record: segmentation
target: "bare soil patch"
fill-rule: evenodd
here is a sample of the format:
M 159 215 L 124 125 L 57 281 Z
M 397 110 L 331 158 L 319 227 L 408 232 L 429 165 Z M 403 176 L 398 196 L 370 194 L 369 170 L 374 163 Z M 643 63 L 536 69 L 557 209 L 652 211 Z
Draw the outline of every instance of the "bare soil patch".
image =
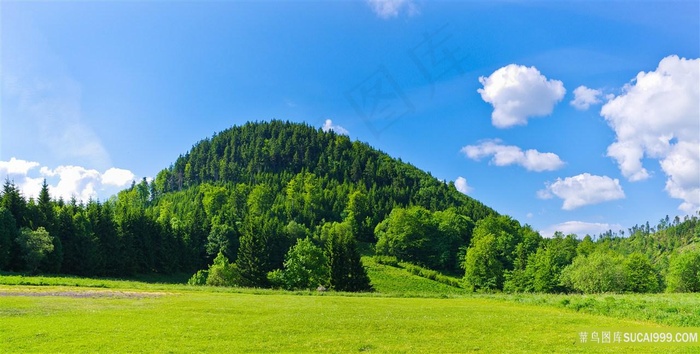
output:
M 57 290 L 55 291 L 0 291 L 0 297 L 13 296 L 41 297 L 46 296 L 52 296 L 78 298 L 132 298 L 134 299 L 158 297 L 166 295 L 165 293 L 155 292 L 137 292 L 123 291 L 101 290 L 97 291 L 93 290 L 80 291 L 68 290 Z

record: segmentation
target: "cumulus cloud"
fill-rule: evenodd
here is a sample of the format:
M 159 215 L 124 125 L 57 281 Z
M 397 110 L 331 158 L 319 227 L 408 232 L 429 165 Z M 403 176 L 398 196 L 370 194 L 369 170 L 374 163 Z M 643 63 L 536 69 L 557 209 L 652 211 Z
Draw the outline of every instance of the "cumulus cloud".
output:
M 349 131 L 344 128 L 343 127 L 338 125 L 334 125 L 331 119 L 326 119 L 324 124 L 321 129 L 325 132 L 331 131 L 331 130 L 339 134 L 345 135 L 349 135 Z
M 22 160 L 19 160 L 13 157 L 8 161 L 0 161 L 0 174 L 7 175 L 27 175 L 28 171 L 34 168 L 39 166 L 39 163 Z
M 541 199 L 549 199 L 555 196 L 563 200 L 562 210 L 572 210 L 584 206 L 614 200 L 626 198 L 618 179 L 613 179 L 606 176 L 599 176 L 586 173 L 579 175 L 562 179 L 558 178 L 554 183 L 548 183 L 544 189 L 537 192 L 537 196 Z
M 94 169 L 89 169 L 79 166 L 59 166 L 53 169 L 42 165 L 37 171 L 40 163 L 17 159 L 13 157 L 8 161 L 0 161 L 0 178 L 13 180 L 26 198 L 37 197 L 41 189 L 42 183 L 46 179 L 52 197 L 67 200 L 74 197 L 78 200 L 85 201 L 98 198 L 105 198 L 130 184 L 134 178 L 134 174 L 130 171 L 117 168 L 111 168 L 102 173 Z
M 662 170 L 668 175 L 665 188 L 667 192 L 671 197 L 683 200 L 678 209 L 691 214 L 700 208 L 700 160 L 699 153 L 700 147 L 699 143 L 691 143 L 683 141 L 673 145 L 671 150 L 665 158 L 661 160 L 661 164 Z
M 472 187 L 468 185 L 467 180 L 463 177 L 459 176 L 455 181 L 454 184 L 456 189 L 460 192 L 464 194 L 469 194 L 473 189 Z
M 59 180 L 57 185 L 50 187 L 50 191 L 53 195 L 62 197 L 65 199 L 75 196 L 76 199 L 86 201 L 97 196 L 97 185 L 101 179 L 100 173 L 96 170 L 88 169 L 78 166 L 60 166 L 49 172 L 49 176 L 58 176 Z
M 554 236 L 554 233 L 558 231 L 563 233 L 564 235 L 575 234 L 580 237 L 587 235 L 595 236 L 610 230 L 618 230 L 622 229 L 622 226 L 618 224 L 598 223 L 594 223 L 578 221 L 569 221 L 552 225 L 540 230 L 540 234 L 544 237 L 550 238 Z
M 120 186 L 124 186 L 131 182 L 135 179 L 135 175 L 131 171 L 123 169 L 115 168 L 109 168 L 101 177 L 101 183 L 107 185 Z
M 587 110 L 592 105 L 597 104 L 602 102 L 599 96 L 602 96 L 602 90 L 591 89 L 584 86 L 579 86 L 573 91 L 575 98 L 569 103 L 574 107 L 579 110 Z
M 544 153 L 531 149 L 524 151 L 520 148 L 516 146 L 502 144 L 502 141 L 496 139 L 483 141 L 476 145 L 469 145 L 462 148 L 461 152 L 471 159 L 475 160 L 479 160 L 485 157 L 492 156 L 490 162 L 498 166 L 504 166 L 516 164 L 525 168 L 530 171 L 534 171 L 538 172 L 545 171 L 552 171 L 563 167 L 564 163 L 555 153 Z
M 479 81 L 484 87 L 477 90 L 484 101 L 491 104 L 494 108 L 492 115 L 492 122 L 495 127 L 502 128 L 507 128 L 519 125 L 526 125 L 529 117 L 545 116 L 552 113 L 554 105 L 562 99 L 566 91 L 561 80 L 549 80 L 534 67 L 528 67 L 514 64 L 510 64 L 497 70 L 488 77 L 480 77 Z
M 376 15 L 382 19 L 386 19 L 398 17 L 400 13 L 405 12 L 409 16 L 413 16 L 418 14 L 419 10 L 417 6 L 413 1 L 407 0 L 367 0 L 368 4 Z
M 623 175 L 630 181 L 639 181 L 649 178 L 650 174 L 641 161 L 645 158 L 658 160 L 663 171 L 667 177 L 666 190 L 671 197 L 684 200 L 678 208 L 690 214 L 700 208 L 700 98 L 700 59 L 687 59 L 672 55 L 661 60 L 656 70 L 648 72 L 640 72 L 633 81 L 623 87 L 623 92 L 606 103 L 601 110 L 601 114 L 616 133 L 616 141 L 607 148 L 607 155 L 615 160 Z

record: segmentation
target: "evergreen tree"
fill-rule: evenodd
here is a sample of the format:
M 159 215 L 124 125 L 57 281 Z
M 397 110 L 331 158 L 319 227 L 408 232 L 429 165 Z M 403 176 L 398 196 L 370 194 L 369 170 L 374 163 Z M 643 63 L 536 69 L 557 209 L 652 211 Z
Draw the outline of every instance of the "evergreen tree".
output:
M 339 291 L 368 291 L 372 290 L 371 284 L 365 268 L 362 264 L 357 244 L 353 235 L 351 226 L 346 222 L 341 223 L 333 222 L 322 225 L 322 238 L 326 245 L 326 252 L 330 274 L 329 284 L 332 289 Z
M 18 235 L 18 232 L 14 218 L 8 209 L 0 206 L 0 270 L 5 270 L 9 269 L 12 254 L 11 253 L 13 244 Z
M 243 224 L 245 225 L 240 240 L 240 245 L 236 265 L 240 273 L 241 281 L 239 285 L 251 287 L 266 287 L 268 284 L 267 274 L 274 269 L 271 260 L 271 245 L 270 243 L 271 229 L 263 217 L 251 217 Z
M 2 197 L 0 201 L 0 206 L 2 206 L 9 210 L 15 220 L 17 227 L 20 228 L 29 226 L 27 218 L 27 203 L 20 191 L 13 182 L 8 179 L 6 179 L 3 186 Z
M 37 202 L 40 215 L 39 226 L 45 227 L 49 232 L 53 232 L 54 230 L 55 215 L 54 204 L 50 197 L 48 185 L 44 178 Z

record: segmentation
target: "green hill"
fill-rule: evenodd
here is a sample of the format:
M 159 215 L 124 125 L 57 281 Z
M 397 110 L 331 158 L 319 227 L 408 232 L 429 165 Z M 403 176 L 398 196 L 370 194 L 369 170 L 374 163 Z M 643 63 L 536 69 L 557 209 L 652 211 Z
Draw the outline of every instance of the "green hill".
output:
M 402 293 L 419 292 L 447 285 L 436 292 L 450 293 L 468 290 L 518 292 L 699 292 L 700 252 L 696 246 L 700 238 L 700 220 L 696 215 L 661 219 L 658 225 L 633 226 L 627 235 L 608 232 L 596 237 L 558 234 L 546 240 L 535 230 L 457 191 L 453 184 L 440 181 L 422 170 L 348 137 L 297 123 L 275 121 L 252 123 L 230 128 L 198 143 L 152 180 L 144 179 L 105 202 L 52 199 L 45 182 L 38 198 L 27 200 L 12 182 L 6 181 L 0 193 L 0 271 L 120 277 L 147 274 L 193 273 L 192 284 L 295 289 L 314 289 L 321 284 L 337 291 L 367 291 L 373 280 L 376 290 Z M 360 245 L 374 249 L 380 258 L 361 257 Z M 434 270 L 463 277 L 461 282 Z M 425 279 L 439 279 L 427 284 Z
M 270 286 L 266 275 L 269 271 L 283 268 L 286 253 L 299 240 L 308 238 L 327 255 L 331 276 L 349 283 L 362 274 L 356 242 L 376 242 L 374 230 L 395 208 L 420 207 L 430 213 L 449 210 L 445 217 L 460 218 L 465 226 L 443 252 L 449 252 L 450 264 L 454 265 L 459 247 L 467 246 L 474 222 L 497 213 L 481 203 L 457 191 L 452 183 L 446 183 L 411 165 L 346 136 L 296 123 L 273 121 L 250 123 L 225 130 L 199 142 L 151 181 L 145 178 L 106 202 L 91 201 L 84 203 L 51 199 L 46 184 L 39 199 L 27 201 L 12 182 L 6 181 L 1 196 L 0 225 L 8 230 L 0 239 L 0 270 L 115 276 L 150 273 L 194 272 L 209 267 L 218 253 L 222 253 L 221 264 L 230 262 L 236 266 L 230 270 L 239 275 L 239 286 Z M 18 242 L 18 234 L 50 243 L 31 259 Z
M 350 192 L 357 189 L 367 191 L 374 226 L 380 221 L 396 206 L 419 205 L 431 210 L 443 210 L 454 206 L 475 221 L 495 213 L 492 209 L 456 190 L 452 182 L 446 183 L 411 165 L 394 158 L 359 141 L 351 141 L 347 136 L 321 130 L 302 124 L 278 121 L 250 123 L 223 131 L 194 145 L 188 153 L 179 157 L 172 166 L 160 172 L 155 180 L 154 191 L 158 196 L 207 183 L 212 184 L 268 184 L 276 196 L 285 194 L 290 181 L 299 174 L 314 174 L 325 194 L 316 208 L 322 211 L 312 216 L 335 220 L 340 220 Z M 312 217 L 308 222 L 319 222 Z

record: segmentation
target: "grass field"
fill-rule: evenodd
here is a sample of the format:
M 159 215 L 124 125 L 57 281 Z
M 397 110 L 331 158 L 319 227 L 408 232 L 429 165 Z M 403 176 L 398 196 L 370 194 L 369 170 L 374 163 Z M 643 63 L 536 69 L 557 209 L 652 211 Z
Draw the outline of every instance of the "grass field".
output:
M 667 332 L 679 330 L 658 323 L 679 326 L 697 326 L 699 306 L 697 295 L 618 295 L 610 296 L 467 294 L 463 290 L 413 275 L 399 268 L 373 263 L 369 259 L 366 263 L 377 292 L 369 294 L 290 292 L 254 289 L 212 288 L 150 282 L 62 277 L 26 277 L 0 274 L 0 353 L 157 352 L 408 352 L 452 353 L 551 352 L 564 353 L 633 352 L 700 353 L 700 345 L 580 344 L 580 331 L 620 330 Z M 680 330 L 699 332 L 698 327 L 686 327 Z

